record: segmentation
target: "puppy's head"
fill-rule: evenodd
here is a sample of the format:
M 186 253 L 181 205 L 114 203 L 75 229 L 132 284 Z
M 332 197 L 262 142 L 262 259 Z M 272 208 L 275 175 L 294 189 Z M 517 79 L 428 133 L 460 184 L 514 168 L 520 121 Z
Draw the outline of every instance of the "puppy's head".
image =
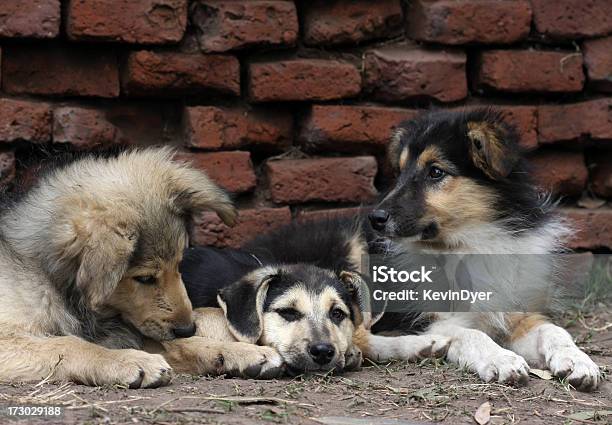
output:
M 232 333 L 238 340 L 271 346 L 277 349 L 287 364 L 290 373 L 352 369 L 361 365 L 361 352 L 351 343 L 354 329 L 363 319 L 365 284 L 358 274 L 350 272 L 335 273 L 309 265 L 298 265 L 277 267 L 266 267 L 256 270 L 239 281 L 220 291 L 218 299 L 226 315 Z
M 383 238 L 451 247 L 459 245 L 466 240 L 466 232 L 481 225 L 497 222 L 515 226 L 514 218 L 521 217 L 524 225 L 529 219 L 536 220 L 532 212 L 537 195 L 526 174 L 520 158 L 516 131 L 503 121 L 500 114 L 490 109 L 476 109 L 459 112 L 442 111 L 425 114 L 413 121 L 402 123 L 393 136 L 388 148 L 388 156 L 396 175 L 396 183 L 369 216 L 371 227 Z
M 192 308 L 178 270 L 183 251 L 188 242 L 187 224 L 193 214 L 206 209 L 213 209 L 228 223 L 233 223 L 235 212 L 228 197 L 203 174 L 172 159 L 172 152 L 165 150 L 131 151 L 106 160 L 94 159 L 77 162 L 60 175 L 73 177 L 74 185 L 61 201 L 63 208 L 58 214 L 52 244 L 60 254 L 49 263 L 60 273 L 67 275 L 67 264 L 73 264 L 73 289 L 79 292 L 88 308 L 102 315 L 110 316 L 117 315 L 148 337 L 159 340 L 193 336 L 195 329 L 192 318 Z

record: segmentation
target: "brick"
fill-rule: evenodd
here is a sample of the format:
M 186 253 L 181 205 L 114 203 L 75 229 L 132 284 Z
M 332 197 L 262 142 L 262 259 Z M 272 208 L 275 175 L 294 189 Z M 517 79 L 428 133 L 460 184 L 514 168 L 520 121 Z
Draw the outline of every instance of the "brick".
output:
M 584 61 L 586 66 L 589 83 L 590 86 L 601 91 L 612 92 L 612 53 L 612 37 L 590 40 L 584 42 L 583 47 Z
M 378 195 L 373 181 L 377 171 L 377 164 L 374 157 L 366 156 L 362 157 L 301 159 L 268 161 L 266 167 L 269 180 L 270 192 L 273 201 L 279 203 L 299 203 L 311 201 L 344 202 L 366 202 L 371 201 Z
M 395 36 L 401 34 L 402 13 L 400 2 L 396 0 L 381 0 L 374 2 L 366 0 L 358 0 L 347 2 L 340 2 L 324 0 L 304 2 L 303 15 L 303 34 L 304 42 L 309 45 L 324 45 L 353 44 L 372 39 Z
M 364 208 L 358 207 L 349 207 L 345 208 L 324 209 L 312 210 L 304 210 L 300 211 L 296 217 L 296 221 L 300 222 L 317 221 L 332 218 L 349 218 L 356 217 L 361 214 L 364 210 Z
M 346 105 L 312 105 L 303 123 L 299 138 L 303 144 L 309 148 L 317 149 L 348 150 L 369 146 L 380 147 L 385 147 L 395 126 L 405 120 L 414 118 L 418 114 L 416 110 L 375 106 L 359 105 L 350 106 Z
M 612 198 L 612 151 L 605 151 L 603 152 L 597 152 L 596 155 L 593 155 L 593 159 L 589 167 L 591 171 L 591 176 L 590 178 L 591 182 L 590 187 L 596 195 L 606 198 Z
M 538 144 L 537 124 L 538 125 L 537 107 L 524 105 L 515 106 L 505 105 L 496 105 L 495 108 L 500 110 L 505 120 L 512 125 L 516 127 L 520 137 L 519 145 L 526 150 L 532 150 L 537 148 Z
M 52 115 L 50 105 L 46 103 L 8 99 L 0 99 L 0 142 L 4 142 L 27 141 L 37 143 L 44 143 L 51 140 Z
M 574 52 L 568 52 L 525 50 L 491 50 L 480 53 L 477 62 L 477 69 L 475 79 L 475 85 L 477 89 L 491 89 L 510 92 L 576 92 L 582 90 L 584 79 L 582 54 Z
M 571 39 L 604 35 L 612 32 L 612 3 L 608 0 L 531 0 L 533 12 L 533 19 L 536 31 L 542 33 L 551 38 L 564 38 Z
M 612 209 L 608 208 L 603 208 L 590 210 L 575 208 L 565 208 L 561 210 L 562 214 L 570 220 L 575 231 L 572 239 L 568 246 L 573 249 L 587 249 L 612 248 Z
M 16 164 L 15 155 L 12 150 L 2 150 L 0 153 L 0 190 L 5 189 L 8 185 L 12 183 L 15 177 L 16 173 Z
M 465 0 L 461 1 L 451 0 L 434 1 L 430 0 L 415 0 L 410 3 L 407 14 L 407 33 L 409 37 L 421 41 L 455 45 L 470 43 L 490 43 L 503 44 L 512 43 L 526 38 L 530 31 L 531 19 L 531 8 L 529 2 L 525 0 L 506 1 L 492 0 Z
M 93 149 L 101 147 L 107 147 L 121 143 L 121 136 L 120 132 L 112 123 L 108 121 L 104 112 L 98 109 L 69 106 L 57 107 L 53 112 L 53 143 L 60 143 L 69 144 L 74 148 L 81 150 Z
M 254 101 L 330 100 L 354 96 L 360 93 L 361 87 L 361 77 L 358 69 L 352 64 L 333 60 L 311 59 L 294 59 L 274 62 L 258 62 L 249 64 L 249 97 Z
M 541 105 L 538 109 L 538 125 L 539 141 L 544 144 L 562 141 L 570 141 L 588 138 L 595 140 L 605 140 L 612 139 L 612 98 L 608 98 L 563 105 Z
M 180 111 L 175 102 L 146 100 L 142 102 L 115 102 L 104 106 L 106 120 L 114 125 L 118 129 L 119 143 L 140 146 L 152 146 L 164 144 L 180 144 Z
M 213 213 L 207 212 L 194 220 L 193 235 L 193 242 L 198 245 L 211 245 L 219 247 L 227 247 L 238 248 L 250 240 L 259 235 L 266 233 L 279 226 L 288 224 L 291 220 L 291 212 L 288 206 L 280 208 L 263 208 L 245 209 L 239 210 L 237 224 L 231 228 L 227 226 Z
M 294 3 L 286 1 L 233 1 L 199 0 L 192 7 L 191 20 L 198 32 L 199 47 L 206 52 L 219 52 L 256 46 L 274 46 L 278 45 L 291 46 L 295 44 L 298 34 L 298 19 Z
M 267 108 L 255 108 L 235 107 L 231 108 L 212 106 L 185 107 L 183 127 L 186 145 L 190 147 L 209 150 L 230 149 L 246 146 L 266 147 L 275 149 L 286 147 L 291 143 L 293 122 L 291 114 L 286 111 L 271 110 Z
M 240 66 L 238 61 L 234 56 L 218 55 L 190 54 L 166 52 L 139 51 L 130 53 L 123 75 L 122 81 L 124 90 L 131 95 L 181 95 L 212 91 L 222 93 L 240 95 Z
M 241 151 L 232 151 L 230 152 L 198 153 L 199 152 L 179 153 L 178 158 L 189 161 L 193 166 L 206 172 L 209 177 L 227 191 L 239 193 L 251 191 L 256 185 L 256 177 L 251 160 L 250 153 Z
M 22 45 L 3 48 L 3 69 L 2 84 L 5 92 L 17 94 L 58 95 L 67 96 L 115 97 L 119 95 L 119 81 L 116 56 L 111 49 L 100 50 L 92 48 L 72 47 L 68 49 L 64 47 L 54 47 L 43 45 Z
M 67 6 L 66 32 L 69 38 L 73 40 L 112 41 L 130 43 L 155 44 L 176 43 L 182 39 L 187 23 L 187 0 L 69 0 Z
M 467 97 L 466 58 L 465 53 L 416 49 L 403 46 L 391 46 L 366 52 L 364 62 L 365 79 L 364 84 L 367 91 L 371 92 L 375 98 L 385 101 L 400 101 L 413 98 L 429 97 L 444 102 L 456 101 Z
M 582 192 L 586 185 L 588 174 L 583 153 L 579 152 L 548 151 L 544 152 L 537 152 L 528 159 L 536 183 L 545 190 L 550 191 L 554 194 L 571 196 L 578 195 Z
M 60 28 L 60 0 L 3 0 L 0 4 L 0 37 L 39 38 L 53 38 L 58 36 Z

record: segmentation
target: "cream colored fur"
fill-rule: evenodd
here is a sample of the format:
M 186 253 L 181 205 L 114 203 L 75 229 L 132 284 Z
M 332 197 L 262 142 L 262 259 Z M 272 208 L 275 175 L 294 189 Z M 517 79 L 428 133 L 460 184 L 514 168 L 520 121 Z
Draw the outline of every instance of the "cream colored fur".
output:
M 227 224 L 233 224 L 236 212 L 228 196 L 201 172 L 173 159 L 174 153 L 166 148 L 129 151 L 107 159 L 94 157 L 78 160 L 43 177 L 22 200 L 4 207 L 0 219 L 0 381 L 11 382 L 40 380 L 48 376 L 56 380 L 71 380 L 92 385 L 117 384 L 132 387 L 152 387 L 169 384 L 171 377 L 171 366 L 191 373 L 243 373 L 251 366 L 260 364 L 262 357 L 275 354 L 258 348 L 206 343 L 200 336 L 174 341 L 173 328 L 192 324 L 191 306 L 178 271 L 178 265 L 187 241 L 187 221 L 189 217 L 206 209 L 214 210 Z M 164 346 L 163 355 L 144 352 L 144 337 L 159 341 Z M 152 276 L 152 284 L 138 283 L 137 277 Z M 195 351 L 203 361 L 191 363 Z

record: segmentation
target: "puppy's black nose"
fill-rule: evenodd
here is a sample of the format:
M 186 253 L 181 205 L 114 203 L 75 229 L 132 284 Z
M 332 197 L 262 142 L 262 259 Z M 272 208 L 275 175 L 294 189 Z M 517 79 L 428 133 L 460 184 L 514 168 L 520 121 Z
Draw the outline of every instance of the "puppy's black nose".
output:
M 173 329 L 173 332 L 176 338 L 186 338 L 191 337 L 195 334 L 196 330 L 196 328 L 195 323 L 191 323 L 190 325 L 184 326 L 180 326 Z
M 310 355 L 317 364 L 322 365 L 328 364 L 333 358 L 335 354 L 335 349 L 331 344 L 325 343 L 317 343 L 310 345 L 309 350 Z
M 369 213 L 368 218 L 370 222 L 373 229 L 379 231 L 381 231 L 385 229 L 386 224 L 389 219 L 389 214 L 387 211 L 380 209 L 376 209 Z

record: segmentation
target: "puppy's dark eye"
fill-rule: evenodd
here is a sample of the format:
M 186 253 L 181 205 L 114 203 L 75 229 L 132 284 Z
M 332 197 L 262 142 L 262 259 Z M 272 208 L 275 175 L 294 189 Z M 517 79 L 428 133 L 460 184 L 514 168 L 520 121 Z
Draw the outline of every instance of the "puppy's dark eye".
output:
M 330 312 L 330 317 L 334 323 L 338 324 L 344 320 L 347 316 L 345 312 L 339 308 L 332 308 Z
M 439 180 L 445 176 L 446 172 L 439 168 L 434 166 L 431 166 L 428 173 L 428 177 L 433 180 Z
M 139 283 L 147 285 L 151 285 L 156 284 L 157 280 L 155 276 L 147 275 L 149 276 L 136 276 L 132 278 L 137 281 Z
M 299 320 L 302 316 L 302 314 L 297 310 L 293 308 L 281 308 L 283 309 L 279 309 L 275 310 L 277 314 L 278 314 L 285 320 L 289 322 L 295 321 Z

